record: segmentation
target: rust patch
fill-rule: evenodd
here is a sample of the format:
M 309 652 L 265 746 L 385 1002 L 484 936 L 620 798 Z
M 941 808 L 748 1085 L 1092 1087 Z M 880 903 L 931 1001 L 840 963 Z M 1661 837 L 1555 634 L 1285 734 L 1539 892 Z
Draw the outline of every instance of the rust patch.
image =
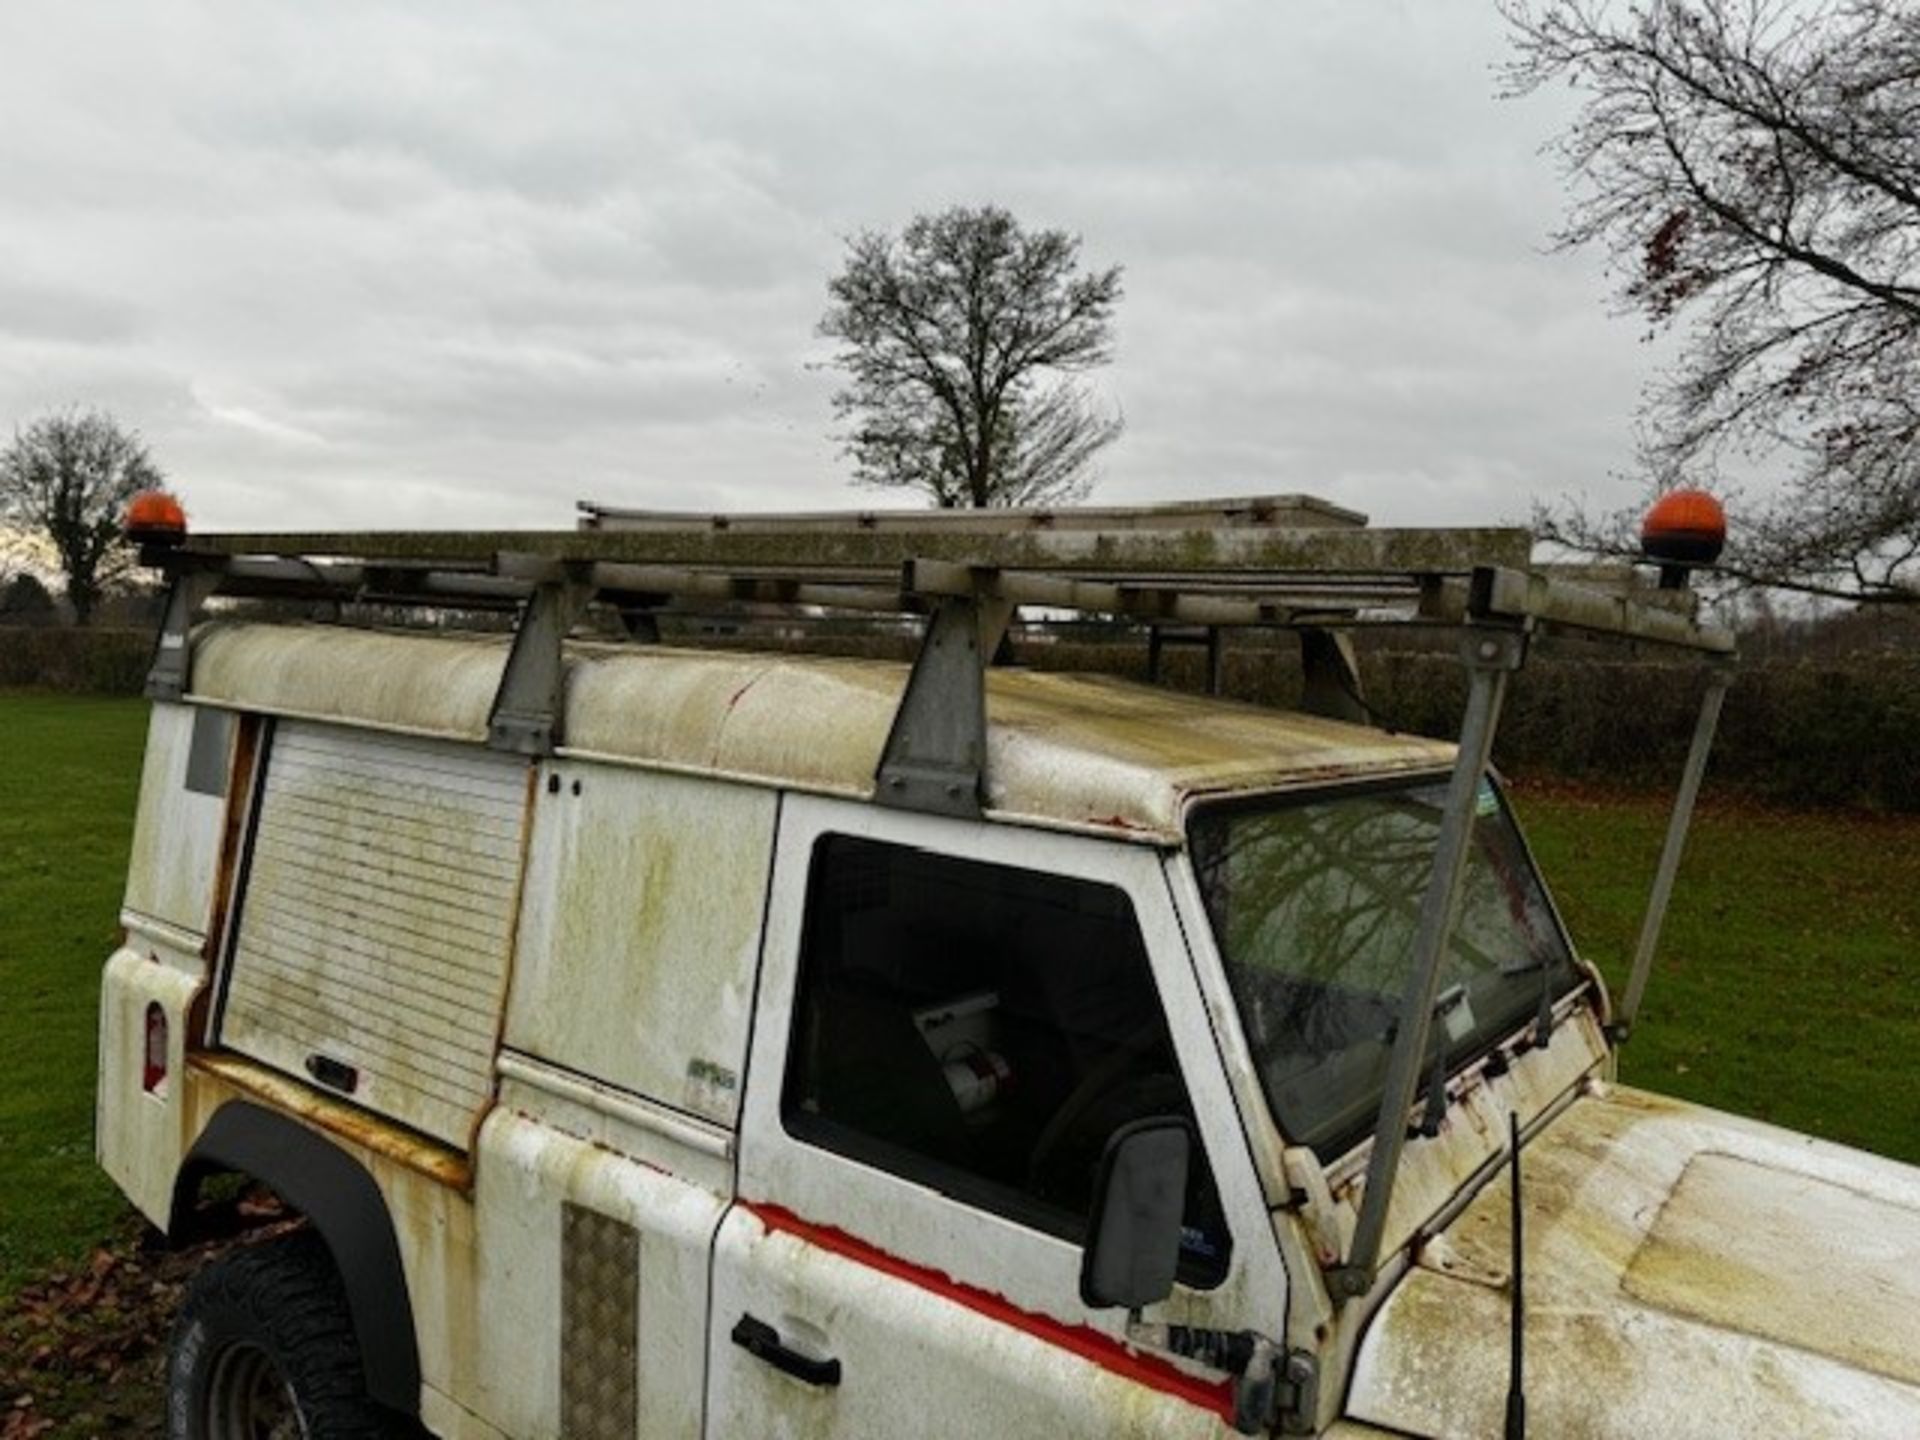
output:
M 264 722 L 259 715 L 243 713 L 236 715 L 234 748 L 230 763 L 222 831 L 217 857 L 209 921 L 201 956 L 212 966 L 223 951 L 228 923 L 237 899 L 237 880 L 250 812 L 255 801 L 254 780 Z M 197 1031 L 189 1038 L 197 1043 L 205 1032 Z
M 760 676 L 756 674 L 736 689 L 728 699 L 726 708 L 730 712 L 735 708 L 743 697 L 759 682 Z
M 230 1054 L 202 1052 L 187 1059 L 187 1070 L 200 1072 L 226 1085 L 249 1094 L 324 1131 L 361 1146 L 420 1175 L 463 1192 L 472 1188 L 472 1167 L 466 1158 L 450 1147 L 355 1107 L 320 1095 L 266 1067 Z
M 202 983 L 196 987 L 185 1011 L 182 1038 L 183 1053 L 190 1057 L 200 1051 L 208 1043 L 213 992 L 212 984 Z

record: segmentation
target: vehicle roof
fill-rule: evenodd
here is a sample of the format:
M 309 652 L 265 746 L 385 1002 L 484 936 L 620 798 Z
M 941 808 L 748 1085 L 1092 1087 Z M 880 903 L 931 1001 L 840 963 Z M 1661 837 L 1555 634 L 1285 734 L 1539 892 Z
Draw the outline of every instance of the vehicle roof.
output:
M 995 668 L 988 672 L 987 812 L 996 819 L 1174 842 L 1182 839 L 1185 808 L 1198 798 L 1316 785 L 1346 778 L 1435 769 L 1451 762 L 1454 746 L 1302 713 L 1273 710 L 1090 674 Z M 815 655 L 569 641 L 562 754 L 665 768 L 811 791 L 866 798 L 908 673 L 906 664 Z M 240 708 L 481 743 L 509 645 L 507 636 L 383 631 L 340 626 L 214 621 L 195 634 L 190 699 Z

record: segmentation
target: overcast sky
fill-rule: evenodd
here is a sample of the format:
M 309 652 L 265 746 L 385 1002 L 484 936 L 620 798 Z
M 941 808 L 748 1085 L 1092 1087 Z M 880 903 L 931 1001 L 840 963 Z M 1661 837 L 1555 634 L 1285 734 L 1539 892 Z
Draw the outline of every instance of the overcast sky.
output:
M 103 405 L 143 432 L 202 527 L 571 524 L 576 498 L 702 509 L 913 503 L 850 487 L 831 432 L 824 344 L 812 333 L 846 234 L 956 202 L 1000 202 L 1026 222 L 1080 233 L 1088 260 L 1126 266 L 1116 361 L 1100 382 L 1128 419 L 1096 495 L 1107 502 L 1295 490 L 1321 494 L 1391 523 L 1470 523 L 1522 516 L 1532 498 L 1571 490 L 1622 496 L 1635 394 L 1652 357 L 1633 320 L 1609 317 L 1597 260 L 1547 251 L 1562 192 L 1539 146 L 1566 114 L 1565 97 L 1499 102 L 1492 72 L 1505 43 L 1490 0 L 1185 0 L 918 4 L 900 0 L 662 4 L 47 3 L 9 0 L 0 24 L 0 426 L 67 402 Z

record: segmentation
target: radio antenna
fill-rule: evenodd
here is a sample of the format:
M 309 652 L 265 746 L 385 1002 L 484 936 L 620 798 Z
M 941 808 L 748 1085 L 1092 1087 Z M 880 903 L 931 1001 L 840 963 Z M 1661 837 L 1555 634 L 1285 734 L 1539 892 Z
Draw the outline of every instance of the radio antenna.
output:
M 1524 1339 L 1525 1323 L 1523 1217 L 1520 1161 L 1521 1139 L 1517 1113 L 1510 1112 L 1511 1285 L 1510 1372 L 1505 1421 L 1505 1440 L 1526 1440 L 1526 1408 L 1524 1392 Z

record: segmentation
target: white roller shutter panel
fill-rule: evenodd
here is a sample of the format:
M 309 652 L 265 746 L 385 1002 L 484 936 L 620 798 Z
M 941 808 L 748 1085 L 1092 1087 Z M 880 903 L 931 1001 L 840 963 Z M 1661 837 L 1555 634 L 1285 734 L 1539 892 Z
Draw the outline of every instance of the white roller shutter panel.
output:
M 463 1149 L 491 1090 L 493 1057 L 512 950 L 527 808 L 528 763 L 481 748 L 287 720 L 278 724 L 272 740 L 221 1027 L 222 1043 Z

